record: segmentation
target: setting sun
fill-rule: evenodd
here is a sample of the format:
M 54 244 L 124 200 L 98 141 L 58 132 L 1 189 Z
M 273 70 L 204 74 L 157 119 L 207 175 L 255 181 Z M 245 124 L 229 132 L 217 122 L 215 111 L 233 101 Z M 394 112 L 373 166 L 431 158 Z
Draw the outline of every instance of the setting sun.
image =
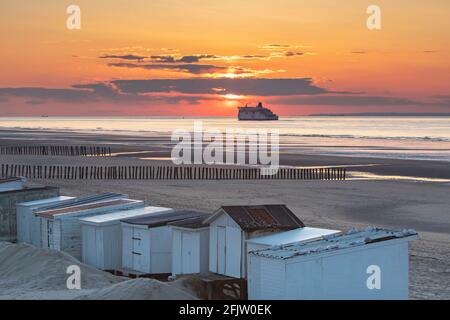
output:
M 240 100 L 244 98 L 243 96 L 232 94 L 227 94 L 223 96 L 228 100 Z

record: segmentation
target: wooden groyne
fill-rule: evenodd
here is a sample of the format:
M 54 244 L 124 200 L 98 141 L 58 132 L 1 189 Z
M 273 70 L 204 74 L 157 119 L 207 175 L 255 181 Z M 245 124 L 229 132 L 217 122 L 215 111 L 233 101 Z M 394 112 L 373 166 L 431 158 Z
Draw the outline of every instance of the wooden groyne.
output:
M 39 165 L 15 164 L 1 164 L 1 177 L 20 176 L 31 179 L 76 180 L 346 180 L 346 168 L 342 167 L 318 168 L 279 168 L 276 174 L 270 175 L 263 175 L 260 168 L 224 168 L 208 166 L 92 166 Z
M 38 145 L 34 146 L 0 146 L 0 155 L 27 155 L 50 156 L 111 156 L 111 147 L 93 146 L 53 146 Z

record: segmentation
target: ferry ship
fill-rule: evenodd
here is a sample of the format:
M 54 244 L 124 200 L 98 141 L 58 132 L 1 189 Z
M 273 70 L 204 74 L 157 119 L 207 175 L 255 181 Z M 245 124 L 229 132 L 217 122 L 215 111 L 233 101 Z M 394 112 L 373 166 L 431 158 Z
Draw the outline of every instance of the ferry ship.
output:
M 262 103 L 260 101 L 256 107 L 250 107 L 246 105 L 245 107 L 239 107 L 238 119 L 242 121 L 272 121 L 277 120 L 279 119 L 278 115 L 274 114 L 270 109 L 263 107 Z

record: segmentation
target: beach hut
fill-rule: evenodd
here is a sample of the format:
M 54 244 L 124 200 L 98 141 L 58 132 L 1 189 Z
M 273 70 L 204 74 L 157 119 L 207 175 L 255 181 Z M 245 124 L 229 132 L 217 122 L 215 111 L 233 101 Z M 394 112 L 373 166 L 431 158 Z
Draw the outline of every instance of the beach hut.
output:
M 103 214 L 116 211 L 132 209 L 145 206 L 143 201 L 128 199 L 114 199 L 101 202 L 87 203 L 80 205 L 68 206 L 63 208 L 40 211 L 35 213 L 41 220 L 41 237 L 42 247 L 65 252 L 81 260 L 81 224 L 78 218 Z
M 209 260 L 209 226 L 202 222 L 210 215 L 206 214 L 199 217 L 195 218 L 178 221 L 171 223 L 172 231 L 172 275 L 193 274 L 208 272 Z
M 17 207 L 17 216 L 18 230 L 17 234 L 24 238 L 22 238 L 17 240 L 32 244 L 37 247 L 42 247 L 41 224 L 41 218 L 33 213 L 40 211 L 45 211 L 66 208 L 89 203 L 94 203 L 109 200 L 127 198 L 127 195 L 118 193 L 101 193 L 103 194 L 92 195 L 75 198 L 73 197 L 59 197 L 40 200 L 19 204 Z
M 249 252 L 248 289 L 249 299 L 255 300 L 267 300 L 284 299 L 293 300 L 316 299 L 408 299 L 409 276 L 408 257 L 408 242 L 417 238 L 417 233 L 412 230 L 398 232 L 373 228 L 369 228 L 362 231 L 352 231 L 346 234 L 331 235 L 315 241 L 301 243 Z
M 122 220 L 123 252 L 122 261 L 123 269 L 128 270 L 132 270 L 148 274 L 170 274 L 172 270 L 172 229 L 169 223 L 205 215 L 197 211 L 175 210 L 167 213 L 155 214 L 137 218 Z
M 64 196 L 55 197 L 20 203 L 17 204 L 16 216 L 17 222 L 17 241 L 20 243 L 27 243 L 39 247 L 41 246 L 40 225 L 40 218 L 35 216 L 34 212 L 39 210 L 47 206 L 60 203 L 66 200 L 75 199 L 72 197 Z
M 22 177 L 10 177 L 6 178 L 0 178 L 0 192 L 6 191 L 23 189 L 25 187 L 26 179 Z
M 302 222 L 286 205 L 273 205 L 247 206 L 224 206 L 219 209 L 210 217 L 204 221 L 210 225 L 210 242 L 209 271 L 215 273 L 237 278 L 246 278 L 246 258 L 247 254 L 245 241 L 249 239 L 262 236 L 267 234 L 295 229 L 305 227 Z
M 16 215 L 17 209 L 17 203 L 26 202 L 36 200 L 56 197 L 60 195 L 59 188 L 55 187 L 43 186 L 28 187 L 26 185 L 23 189 L 8 190 L 0 192 L 0 241 L 6 241 L 15 242 L 17 235 L 17 226 L 16 228 L 17 219 Z
M 120 220 L 125 219 L 134 218 L 146 215 L 172 211 L 170 208 L 148 206 L 141 208 L 117 211 L 101 215 L 97 215 L 83 218 L 80 218 L 81 228 L 82 250 L 82 261 L 88 264 L 104 270 L 119 270 L 122 266 L 122 230 Z

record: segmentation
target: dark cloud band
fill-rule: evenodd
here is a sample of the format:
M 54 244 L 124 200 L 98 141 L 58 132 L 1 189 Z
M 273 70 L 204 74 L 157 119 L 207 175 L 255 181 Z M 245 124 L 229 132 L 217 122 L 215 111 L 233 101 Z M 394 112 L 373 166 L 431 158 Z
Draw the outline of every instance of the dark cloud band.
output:
M 277 79 L 255 78 L 229 79 L 219 78 L 221 79 L 208 79 L 202 78 L 200 79 L 166 79 L 136 80 L 116 80 L 111 82 L 123 92 L 139 94 L 142 93 L 149 93 L 162 92 L 166 93 L 173 92 L 187 94 L 216 94 L 219 88 L 222 94 L 250 95 L 257 96 L 279 96 L 302 95 L 313 95 L 326 93 L 326 90 L 317 86 L 312 83 L 312 79 L 308 78 Z
M 146 64 L 124 63 L 110 63 L 107 65 L 113 67 L 132 68 L 136 68 L 148 70 L 171 70 L 180 72 L 184 72 L 192 74 L 210 74 L 219 72 L 228 69 L 225 67 L 221 67 L 212 65 L 192 64 Z

